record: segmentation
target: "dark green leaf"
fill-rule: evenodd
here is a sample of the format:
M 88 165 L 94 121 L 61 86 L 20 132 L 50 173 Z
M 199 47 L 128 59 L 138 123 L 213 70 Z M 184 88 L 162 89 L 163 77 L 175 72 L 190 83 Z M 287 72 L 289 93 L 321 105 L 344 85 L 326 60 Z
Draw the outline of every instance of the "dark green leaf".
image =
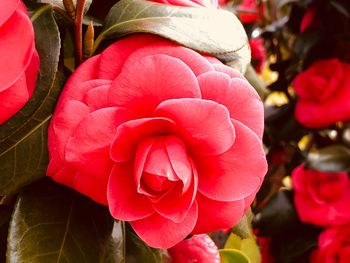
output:
M 253 223 L 254 227 L 258 228 L 261 235 L 266 235 L 270 236 L 273 235 L 277 235 L 287 231 L 293 226 L 299 223 L 299 222 L 293 203 L 293 194 L 289 191 L 279 191 L 271 197 L 268 202 L 264 207 L 255 217 Z
M 213 55 L 224 61 L 234 65 L 242 70 L 249 64 L 250 58 L 250 53 L 247 41 L 247 37 L 243 27 L 235 15 L 225 10 L 217 10 L 213 8 L 199 8 L 179 7 L 141 0 L 122 0 L 113 6 L 106 18 L 105 26 L 103 31 L 99 36 L 95 43 L 95 49 L 104 38 L 118 38 L 133 33 L 142 32 L 155 34 L 172 40 L 197 51 Z
M 70 262 L 78 263 L 82 262 L 86 263 L 109 262 L 117 263 L 123 262 L 124 232 L 123 222 L 115 223 L 111 217 L 107 208 L 96 203 L 69 189 L 54 183 L 48 179 L 40 181 L 25 188 L 20 194 L 17 201 L 10 225 L 9 232 L 7 257 L 8 263 L 16 263 L 20 262 L 33 263 L 37 263 L 42 262 L 49 263 L 53 262 L 57 263 Z M 113 251 L 113 255 L 109 253 Z
M 47 161 L 47 127 L 57 98 L 63 85 L 63 75 L 58 70 L 58 66 L 60 51 L 60 38 L 58 28 L 53 17 L 52 7 L 48 5 L 41 8 L 34 13 L 32 17 L 33 23 L 35 29 L 36 45 L 40 58 L 40 70 L 35 91 L 31 100 L 27 103 L 23 109 L 7 122 L 0 126 L 0 195 L 4 195 L 16 191 L 21 187 L 45 175 Z
M 134 232 L 130 226 L 129 225 L 126 229 L 126 262 L 129 263 L 141 263 L 139 262 L 155 263 L 168 262 L 166 261 L 167 257 L 167 254 L 165 250 L 155 249 L 152 248 L 146 245 Z
M 334 145 L 325 148 L 319 149 L 316 151 L 310 153 L 307 157 L 306 167 L 310 169 L 321 170 L 319 171 L 329 172 L 350 171 L 350 150 L 342 145 Z

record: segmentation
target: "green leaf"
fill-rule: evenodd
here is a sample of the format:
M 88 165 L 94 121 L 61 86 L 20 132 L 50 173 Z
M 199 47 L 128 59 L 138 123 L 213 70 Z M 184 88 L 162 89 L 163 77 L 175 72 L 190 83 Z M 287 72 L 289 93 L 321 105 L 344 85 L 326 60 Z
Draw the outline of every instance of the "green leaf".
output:
M 143 242 L 135 233 L 129 225 L 126 229 L 126 263 L 137 263 L 141 262 L 154 263 L 168 262 L 167 259 L 168 256 L 166 250 L 156 249 L 150 247 Z
M 58 69 L 58 65 L 60 53 L 60 37 L 57 25 L 53 17 L 52 6 L 46 5 L 38 10 L 33 14 L 32 19 L 35 31 L 36 45 L 40 58 L 40 69 L 35 92 L 32 98 L 23 108 L 20 112 L 4 124 L 0 126 L 0 195 L 4 195 L 16 191 L 23 186 L 45 175 L 46 168 L 48 160 L 47 155 L 47 127 L 57 99 L 64 82 L 63 74 Z
M 239 237 L 239 236 L 232 233 L 231 233 L 228 239 L 227 240 L 224 248 L 227 249 L 233 249 L 241 251 L 249 259 L 251 263 L 260 263 L 261 261 L 261 256 L 259 248 L 254 237 L 244 238 Z
M 9 231 L 7 257 L 7 263 L 14 263 L 22 262 L 31 263 L 37 263 L 42 262 L 49 263 L 53 262 L 58 263 L 68 262 L 81 263 L 111 262 L 116 263 L 123 262 L 124 236 L 124 224 L 120 222 L 116 223 L 110 215 L 107 207 L 102 206 L 79 194 L 74 191 L 54 183 L 50 179 L 45 179 L 26 187 L 19 195 L 10 224 Z
M 247 257 L 241 251 L 234 249 L 220 249 L 219 251 L 220 253 L 221 263 L 251 263 Z
M 251 223 L 253 218 L 253 214 L 250 208 L 249 208 L 246 213 L 242 218 L 239 223 L 232 228 L 232 233 L 234 233 L 240 237 L 241 238 L 248 238 L 252 236 L 252 228 Z
M 229 63 L 242 70 L 249 64 L 250 58 L 250 50 L 247 41 L 247 37 L 243 27 L 235 15 L 225 10 L 219 10 L 212 8 L 196 8 L 172 6 L 143 0 L 122 0 L 113 6 L 106 18 L 104 29 L 95 42 L 95 50 L 102 40 L 106 38 L 118 38 L 133 33 L 152 33 L 172 40 L 197 51 L 208 54 L 214 55 L 224 62 Z
M 342 145 L 334 145 L 332 146 L 326 147 L 310 153 L 307 157 L 306 167 L 309 169 L 313 169 L 322 171 L 327 172 L 331 172 L 350 171 L 350 150 Z

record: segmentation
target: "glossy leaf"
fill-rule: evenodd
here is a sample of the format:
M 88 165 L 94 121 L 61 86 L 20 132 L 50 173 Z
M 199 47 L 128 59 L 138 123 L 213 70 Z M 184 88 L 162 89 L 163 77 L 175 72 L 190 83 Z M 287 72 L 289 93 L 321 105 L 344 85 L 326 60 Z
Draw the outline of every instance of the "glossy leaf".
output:
M 26 262 L 30 263 L 45 262 L 55 262 L 59 263 L 68 262 L 81 263 L 112 262 L 116 263 L 123 262 L 124 233 L 123 226 L 123 222 L 115 223 L 109 213 L 108 208 L 95 203 L 89 199 L 67 188 L 56 184 L 48 179 L 44 179 L 25 188 L 19 195 L 12 218 L 9 229 L 7 260 L 8 263 Z
M 310 153 L 307 157 L 306 167 L 310 169 L 321 170 L 319 171 L 329 172 L 350 171 L 350 150 L 342 145 L 331 145 L 333 146 L 326 147 Z
M 95 49 L 104 38 L 118 38 L 133 33 L 142 32 L 155 34 L 172 40 L 197 51 L 213 55 L 226 62 L 244 70 L 250 60 L 250 51 L 247 42 L 247 37 L 243 27 L 235 15 L 225 10 L 217 10 L 213 8 L 196 8 L 172 6 L 143 0 L 122 0 L 113 6 L 106 18 L 104 29 L 95 42 Z
M 57 98 L 63 85 L 64 80 L 63 75 L 58 69 L 59 58 L 60 54 L 60 37 L 57 25 L 54 19 L 53 14 L 52 7 L 49 5 L 42 7 L 33 14 L 32 19 L 35 31 L 36 41 L 36 45 L 40 58 L 40 69 L 35 92 L 32 98 L 19 113 L 4 124 L 0 126 L 0 195 L 4 195 L 16 191 L 21 187 L 45 175 L 46 168 L 48 160 L 47 155 L 47 127 Z
M 249 259 L 241 252 L 239 250 L 233 249 L 223 249 L 219 250 L 220 253 L 221 263 L 250 263 Z

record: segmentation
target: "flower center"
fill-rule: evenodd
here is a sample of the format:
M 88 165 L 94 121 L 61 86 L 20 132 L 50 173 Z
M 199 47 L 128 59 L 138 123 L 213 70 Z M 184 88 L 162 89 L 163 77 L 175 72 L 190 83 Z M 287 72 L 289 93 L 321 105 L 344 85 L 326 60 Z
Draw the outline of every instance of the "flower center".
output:
M 162 192 L 168 190 L 173 184 L 173 182 L 169 181 L 166 177 L 149 173 L 147 172 L 143 172 L 142 178 L 142 182 L 144 185 L 145 186 L 150 189 L 157 192 Z

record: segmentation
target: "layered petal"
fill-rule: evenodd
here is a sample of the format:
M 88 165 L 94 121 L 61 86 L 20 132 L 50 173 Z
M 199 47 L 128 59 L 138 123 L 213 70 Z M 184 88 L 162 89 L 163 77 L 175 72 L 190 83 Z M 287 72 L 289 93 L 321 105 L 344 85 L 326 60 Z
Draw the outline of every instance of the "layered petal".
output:
M 56 106 L 56 109 L 60 109 L 70 100 L 82 100 L 87 90 L 94 88 L 101 85 L 106 85 L 112 82 L 110 80 L 100 79 L 98 77 L 98 64 L 100 60 L 100 54 L 87 60 L 77 68 L 72 76 L 68 79 L 60 96 L 60 98 Z M 84 83 L 90 80 L 93 82 Z
M 0 92 L 5 90 L 15 83 L 23 74 L 23 73 L 31 62 L 34 51 L 35 53 L 34 32 L 31 21 L 27 15 L 22 12 L 15 11 L 5 23 L 1 25 L 0 32 L 0 72 L 6 72 L 6 74 L 0 74 Z
M 134 171 L 132 162 L 126 162 L 124 163 L 115 164 L 113 167 L 109 177 L 107 193 L 108 205 L 112 216 L 117 219 L 127 221 L 132 221 L 147 217 L 148 217 L 154 213 L 154 210 L 150 202 L 147 197 L 143 195 L 138 193 L 134 178 Z
M 169 191 L 164 197 L 157 202 L 153 204 L 154 209 L 161 215 L 177 223 L 182 222 L 187 215 L 195 199 L 197 193 L 198 179 L 198 175 L 195 168 L 193 169 L 193 173 L 190 188 L 185 192 L 183 192 L 183 186 L 179 185 L 172 190 L 174 191 Z
M 178 59 L 165 55 L 155 55 L 142 58 L 130 65 L 124 67 L 120 75 L 116 78 L 111 87 L 109 95 L 111 104 L 117 106 L 124 107 L 139 113 L 148 118 L 160 103 L 165 100 L 177 98 L 200 98 L 200 92 L 197 80 L 195 76 L 185 63 Z
M 92 89 L 86 92 L 83 100 L 85 104 L 89 107 L 90 111 L 95 111 L 102 108 L 106 108 L 110 106 L 109 103 L 108 95 L 110 87 L 109 83 L 108 85 L 102 85 Z
M 206 197 L 200 193 L 198 193 L 196 198 L 198 205 L 198 219 L 195 227 L 192 232 L 193 234 L 206 233 L 216 231 L 221 229 L 230 228 L 239 222 L 242 217 L 244 213 L 244 201 L 240 200 L 229 202 L 222 202 L 210 199 Z
M 118 162 L 122 162 L 131 159 L 136 150 L 136 147 L 141 140 L 148 137 L 160 135 L 166 135 L 174 133 L 175 129 L 175 123 L 169 119 L 163 118 L 145 118 L 143 119 L 131 120 L 119 126 L 116 133 L 111 146 L 111 151 L 110 155 L 113 161 Z
M 54 116 L 50 126 L 52 126 L 52 132 L 49 136 L 49 147 L 51 154 L 58 153 L 61 160 L 64 160 L 65 158 L 64 154 L 66 145 L 68 140 L 73 133 L 75 129 L 83 118 L 89 113 L 89 108 L 83 103 L 79 101 L 71 100 L 66 103 Z
M 257 191 L 267 170 L 267 164 L 261 142 L 254 132 L 238 121 L 232 121 L 235 127 L 236 135 L 235 143 L 228 151 L 220 155 L 212 156 L 206 156 L 194 155 L 192 156 L 198 170 L 199 178 L 199 191 L 208 198 L 220 201 L 233 201 L 242 199 Z
M 154 114 L 157 116 L 168 118 L 176 122 L 178 135 L 183 139 L 191 152 L 202 155 L 214 155 L 222 153 L 228 150 L 232 145 L 235 139 L 235 131 L 230 119 L 227 109 L 221 105 L 212 101 L 199 99 L 187 99 L 172 100 L 168 100 L 161 103 L 157 108 Z
M 208 57 L 205 58 L 196 52 L 188 48 L 180 46 L 173 42 L 163 39 L 159 39 L 151 45 L 140 48 L 130 55 L 130 56 L 125 63 L 126 67 L 133 64 L 139 60 L 144 57 L 162 54 L 162 55 L 166 55 L 180 60 L 186 64 L 196 76 L 200 76 L 199 75 L 209 71 L 213 71 L 214 69 L 213 65 L 208 61 Z M 220 63 L 222 65 L 220 61 L 216 59 L 216 63 Z M 214 60 L 216 58 L 210 57 Z
M 6 121 L 9 117 L 13 116 L 15 113 L 19 111 L 28 100 L 30 96 L 29 96 L 26 82 L 26 78 L 24 74 L 22 74 L 22 76 L 13 84 L 5 90 L 1 92 L 0 93 L 0 106 L 1 110 L 0 119 L 0 124 L 1 124 Z
M 176 223 L 169 219 L 164 218 L 156 213 L 146 218 L 140 220 L 132 221 L 131 225 L 135 231 L 149 246 L 157 248 L 168 248 L 173 246 L 182 240 L 188 235 L 190 234 L 194 227 L 197 220 L 198 211 L 196 201 L 192 206 L 187 215 L 182 222 Z
M 229 78 L 226 74 L 217 72 L 210 72 L 200 75 L 198 79 L 203 98 L 206 99 L 215 101 L 225 106 L 229 110 L 231 118 L 239 121 L 248 127 L 258 135 L 258 137 L 262 138 L 264 125 L 263 124 L 263 104 L 259 96 L 252 86 L 244 79 L 236 78 Z
M 131 36 L 122 39 L 115 43 L 111 45 L 102 52 L 101 57 L 98 64 L 98 78 L 112 80 L 118 76 L 122 70 L 123 66 L 125 62 L 131 54 L 140 48 L 143 48 L 158 42 L 162 40 L 162 38 L 149 34 L 132 34 Z
M 7 21 L 10 16 L 14 13 L 17 8 L 18 4 L 19 4 L 20 0 L 5 0 L 7 1 L 2 1 L 1 5 L 0 14 L 0 26 L 6 21 Z
M 111 144 L 117 129 L 120 124 L 133 118 L 133 114 L 125 109 L 112 107 L 110 108 L 104 108 L 87 115 L 84 119 L 82 119 L 69 139 L 65 149 L 65 161 L 83 172 L 96 174 L 100 177 L 105 177 L 110 171 L 112 164 L 109 154 Z

